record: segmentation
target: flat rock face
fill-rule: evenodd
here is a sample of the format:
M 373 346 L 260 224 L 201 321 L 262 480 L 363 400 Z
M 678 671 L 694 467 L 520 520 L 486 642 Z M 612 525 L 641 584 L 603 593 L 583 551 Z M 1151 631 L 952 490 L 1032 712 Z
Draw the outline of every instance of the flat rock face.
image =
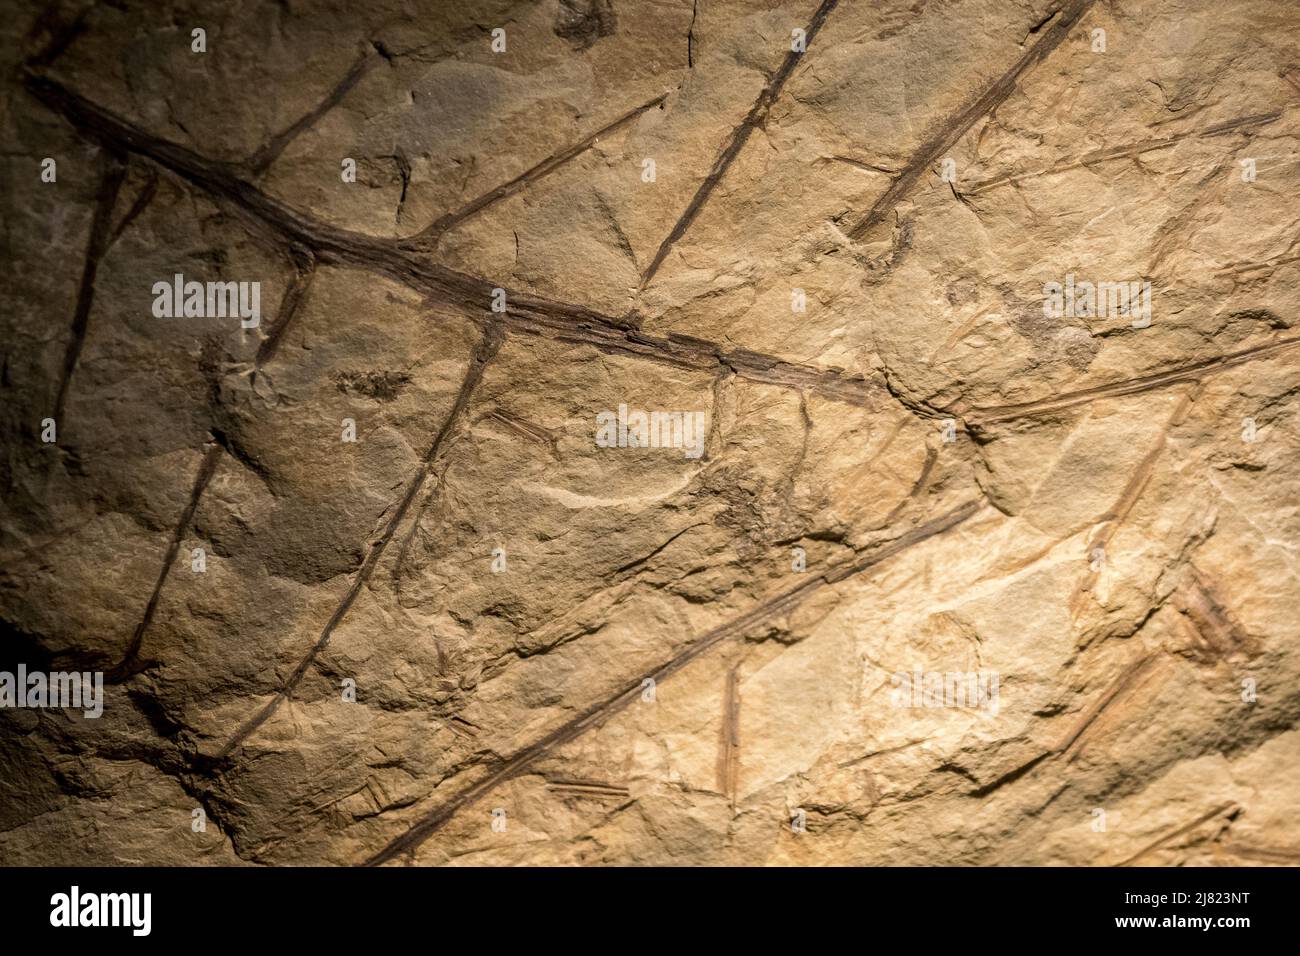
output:
M 1272 0 L 723 0 L 311 3 L 69 3 L 7 17 L 3 38 L 4 262 L 0 388 L 0 861 L 21 864 L 1283 864 L 1300 862 L 1300 351 L 1300 19 Z M 103 677 L 100 716 L 72 706 L 19 707 L 18 669 Z

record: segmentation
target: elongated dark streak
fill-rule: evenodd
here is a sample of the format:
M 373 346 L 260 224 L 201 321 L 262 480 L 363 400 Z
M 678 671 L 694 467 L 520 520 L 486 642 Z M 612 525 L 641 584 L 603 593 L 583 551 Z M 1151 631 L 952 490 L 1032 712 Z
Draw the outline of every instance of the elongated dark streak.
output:
M 688 69 L 693 69 L 694 63 L 693 51 L 694 45 L 694 28 L 698 12 L 698 0 L 693 1 L 692 18 L 688 30 Z
M 99 263 L 130 225 L 148 206 L 156 194 L 158 183 L 157 172 L 153 172 L 129 209 L 115 229 L 111 228 L 112 215 L 125 178 L 126 169 L 119 155 L 109 153 L 106 161 L 109 165 L 101 184 L 101 191 L 92 225 L 74 319 L 55 405 L 55 420 L 61 428 L 68 391 L 88 331 L 90 310 L 93 304 L 94 286 Z
M 147 181 L 141 189 L 132 205 L 112 233 L 109 243 L 110 247 L 116 243 L 125 231 L 144 211 L 156 196 L 159 180 L 156 168 L 151 165 Z
M 163 588 L 176 561 L 183 539 L 190 526 L 204 492 L 216 469 L 223 450 L 217 442 L 207 445 L 194 481 L 189 499 L 173 532 L 156 582 L 141 620 L 136 628 L 129 646 L 121 662 L 104 675 L 111 684 L 124 680 L 140 670 L 139 656 L 145 634 L 154 616 Z
M 1032 178 L 1055 175 L 1117 159 L 1128 158 L 1168 148 L 1190 139 L 1215 137 L 1229 133 L 1236 133 L 1275 122 L 1283 116 L 1281 112 L 1245 116 L 1219 123 L 1201 130 L 1192 130 L 1159 139 L 1153 139 L 1092 151 L 1076 159 L 1040 169 L 1005 174 L 986 180 L 963 185 L 960 192 L 963 197 L 969 197 L 991 189 Z
M 1117 382 L 1062 394 L 1036 401 L 1021 404 L 978 408 L 972 410 L 964 416 L 966 422 L 972 429 L 996 422 L 1046 414 L 1097 400 L 1140 393 L 1198 379 L 1252 361 L 1268 357 L 1300 345 L 1300 337 L 1290 337 L 1275 342 Z
M 885 193 L 877 200 L 863 220 L 847 233 L 851 239 L 858 240 L 892 213 L 894 208 L 936 162 L 982 118 L 989 114 L 1011 94 L 1021 76 L 1058 46 L 1095 0 L 1072 0 L 1062 8 L 1053 24 L 1014 65 L 981 93 L 976 99 L 954 116 L 945 121 L 939 129 L 919 147 Z
M 292 692 L 320 653 L 327 645 L 336 627 L 340 624 L 371 577 L 387 545 L 397 530 L 432 469 L 449 436 L 455 428 L 483 375 L 486 366 L 497 353 L 504 339 L 500 326 L 490 325 L 486 329 L 475 355 L 471 361 L 454 404 L 421 462 L 404 495 L 395 504 L 390 518 L 380 536 L 372 544 L 349 589 L 326 623 L 318 639 L 301 660 L 272 700 L 238 729 L 217 755 L 217 761 L 223 760 L 274 714 L 280 705 Z
M 293 140 L 336 106 L 379 59 L 377 54 L 371 53 L 361 57 L 319 105 L 283 131 L 273 137 L 247 161 L 248 168 L 255 175 L 260 175 L 274 163 Z
M 426 241 L 440 235 L 448 229 L 494 204 L 518 192 L 537 180 L 541 179 L 592 147 L 601 138 L 615 132 L 633 121 L 647 111 L 663 104 L 668 97 L 665 93 L 637 107 L 580 141 L 547 158 L 508 182 L 497 187 L 469 203 L 459 210 L 440 217 L 420 233 L 417 239 Z
M 286 291 L 280 309 L 280 316 L 260 345 L 254 361 L 254 369 L 258 370 L 273 357 L 284 335 L 297 313 L 311 284 L 314 275 L 315 263 L 309 253 L 294 256 L 296 268 L 295 274 Z
M 1227 802 L 1201 815 L 1189 823 L 1159 838 L 1146 846 L 1134 855 L 1117 864 L 1118 867 L 1127 867 L 1173 840 L 1190 832 L 1219 816 L 1239 809 L 1237 804 L 1233 802 Z
M 715 160 L 713 166 L 674 227 L 662 243 L 642 277 L 642 288 L 650 282 L 677 241 L 681 239 L 697 217 L 717 185 L 742 149 L 755 128 L 763 124 L 782 89 L 804 54 L 792 50 L 761 93 L 743 122 L 734 130 L 729 140 Z M 805 50 L 809 47 L 829 15 L 837 7 L 838 0 L 823 0 L 805 31 Z
M 255 189 L 226 166 L 205 159 L 184 148 L 140 131 L 109 112 L 81 98 L 49 78 L 31 75 L 24 80 L 29 91 L 86 133 L 118 143 L 123 148 L 146 157 L 244 211 L 257 222 L 322 259 L 343 263 L 385 276 L 432 297 L 482 314 L 492 297 L 493 283 L 434 264 L 419 248 L 333 227 L 315 220 Z M 859 405 L 880 388 L 859 376 L 787 362 L 779 358 L 741 350 L 727 351 L 715 343 L 684 336 L 656 337 L 640 333 L 634 316 L 612 317 L 581 306 L 508 291 L 508 310 L 504 318 L 513 328 L 557 341 L 586 344 L 605 351 L 683 367 L 713 369 L 723 365 L 752 380 L 789 388 L 814 387 L 827 398 Z
M 112 215 L 125 173 L 125 167 L 119 155 L 106 150 L 102 158 L 104 166 L 85 256 L 69 341 L 65 353 L 62 372 L 54 406 L 54 417 L 59 433 L 63 433 L 64 427 L 63 415 L 69 389 L 87 333 L 94 296 L 94 288 L 99 262 L 109 246 Z
M 795 608 L 820 589 L 866 571 L 917 544 L 960 525 L 980 510 L 982 502 L 972 501 L 881 546 L 866 549 L 853 560 L 823 573 L 763 603 L 741 616 L 706 633 L 664 664 L 634 679 L 626 689 L 589 708 L 581 714 L 518 752 L 485 777 L 465 789 L 422 819 L 366 861 L 367 866 L 380 865 L 407 851 L 414 850 L 463 808 L 473 803 L 500 784 L 517 775 L 540 758 L 606 720 L 638 699 L 646 679 L 659 684 L 725 640 L 742 636 L 757 624 Z

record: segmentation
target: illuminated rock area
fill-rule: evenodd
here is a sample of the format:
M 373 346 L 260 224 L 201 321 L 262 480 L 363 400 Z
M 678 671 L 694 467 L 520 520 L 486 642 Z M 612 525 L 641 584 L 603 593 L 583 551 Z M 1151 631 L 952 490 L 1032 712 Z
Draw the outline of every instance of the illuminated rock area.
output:
M 1300 21 L 1288 4 L 1258 0 L 730 0 L 167 4 L 129 2 L 16 13 L 3 34 L 4 240 L 0 566 L 0 718 L 0 859 L 13 864 L 1283 864 L 1300 862 L 1300 330 Z M 102 679 L 102 705 L 54 706 L 71 673 Z M 27 707 L 27 680 L 50 677 Z

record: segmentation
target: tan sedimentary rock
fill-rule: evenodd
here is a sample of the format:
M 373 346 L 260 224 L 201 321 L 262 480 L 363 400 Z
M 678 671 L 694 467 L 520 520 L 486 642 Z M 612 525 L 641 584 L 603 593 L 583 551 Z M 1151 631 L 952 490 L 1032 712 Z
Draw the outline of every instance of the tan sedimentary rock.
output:
M 0 708 L 0 860 L 13 863 L 320 864 L 1293 864 L 1300 860 L 1300 578 L 1300 334 L 1295 321 L 1300 261 L 1300 19 L 1275 1 L 578 0 L 448 3 L 67 5 L 10 17 L 3 36 L 5 157 L 0 590 L 4 669 L 104 672 L 102 717 L 66 708 Z M 259 282 L 260 316 L 158 317 L 154 284 Z M 1050 309 L 1049 284 L 1106 283 L 1126 307 Z M 639 413 L 663 427 L 652 447 L 628 447 Z

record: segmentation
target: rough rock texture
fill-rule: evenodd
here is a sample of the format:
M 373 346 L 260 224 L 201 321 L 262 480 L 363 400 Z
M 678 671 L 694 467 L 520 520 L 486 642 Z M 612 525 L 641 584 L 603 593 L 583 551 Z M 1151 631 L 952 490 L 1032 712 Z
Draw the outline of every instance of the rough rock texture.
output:
M 6 11 L 3 36 L 4 240 L 0 566 L 3 668 L 104 671 L 104 711 L 0 709 L 0 861 L 11 863 L 1259 864 L 1300 862 L 1300 347 L 1300 17 L 1278 0 L 619 0 L 128 3 Z M 197 281 L 261 282 L 261 325 L 220 317 L 156 318 L 152 287 L 178 273 Z M 597 417 L 620 407 L 707 414 L 702 456 L 678 448 L 599 447 Z M 1150 326 L 1122 314 L 1047 315 L 1044 285 L 1071 275 L 1094 282 L 1150 282 Z M 997 706 L 906 707 L 898 673 L 997 674 Z

